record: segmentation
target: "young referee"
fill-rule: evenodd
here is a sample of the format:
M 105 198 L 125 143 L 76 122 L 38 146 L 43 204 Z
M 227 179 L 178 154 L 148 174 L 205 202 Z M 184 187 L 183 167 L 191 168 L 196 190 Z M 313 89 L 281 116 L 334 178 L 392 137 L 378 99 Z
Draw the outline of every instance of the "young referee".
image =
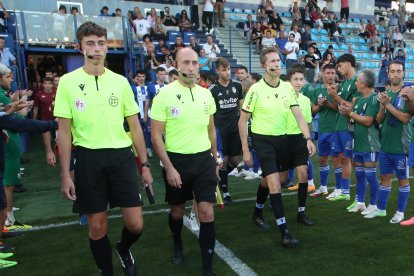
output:
M 138 184 L 138 174 L 133 153 L 131 147 L 131 140 L 124 130 L 123 125 L 125 117 L 128 123 L 134 145 L 138 152 L 142 168 L 142 182 L 152 188 L 152 178 L 148 163 L 144 138 L 138 118 L 139 109 L 134 99 L 130 85 L 126 79 L 104 67 L 104 63 L 108 49 L 106 29 L 92 22 L 87 22 L 79 26 L 76 34 L 84 57 L 84 66 L 72 72 L 62 76 L 58 87 L 55 104 L 54 115 L 58 117 L 59 131 L 59 139 L 58 143 L 61 163 L 61 191 L 67 199 L 74 200 L 79 212 L 88 216 L 89 238 L 91 251 L 97 266 L 103 275 L 113 275 L 112 250 L 107 234 L 107 204 L 112 208 L 119 205 L 125 225 L 122 231 L 121 239 L 116 246 L 116 251 L 121 260 L 121 264 L 126 275 L 136 275 L 136 266 L 129 249 L 139 238 L 143 229 L 142 204 Z M 75 185 L 69 174 L 72 135 L 73 143 L 76 147 L 75 160 Z
M 216 110 L 215 102 L 209 90 L 195 84 L 199 73 L 198 57 L 195 51 L 190 48 L 183 48 L 178 51 L 176 57 L 178 69 L 180 73 L 179 79 L 163 88 L 154 99 L 151 112 L 152 126 L 152 141 L 156 152 L 164 165 L 163 172 L 166 191 L 165 201 L 170 205 L 169 224 L 173 239 L 173 255 L 171 260 L 175 264 L 181 264 L 183 260 L 183 245 L 181 235 L 186 201 L 194 198 L 197 203 L 200 225 L 199 241 L 202 259 L 203 275 L 215 275 L 212 270 L 212 265 L 214 253 L 215 237 L 214 214 L 213 207 L 216 200 L 215 192 L 217 183 L 216 166 L 217 151 L 216 144 L 216 135 L 213 116 Z M 162 137 L 165 130 L 165 145 Z
M 281 187 L 280 178 L 278 172 L 285 170 L 281 165 L 283 160 L 287 158 L 287 120 L 290 113 L 293 113 L 298 125 L 306 140 L 306 146 L 310 155 L 314 154 L 316 149 L 312 142 L 307 124 L 298 105 L 294 89 L 288 82 L 281 81 L 279 77 L 281 73 L 281 61 L 276 48 L 271 47 L 263 50 L 260 56 L 260 61 L 265 72 L 263 79 L 251 87 L 246 95 L 239 121 L 239 129 L 243 152 L 243 157 L 245 164 L 251 166 L 252 162 L 251 154 L 248 147 L 247 136 L 247 122 L 252 115 L 251 136 L 253 146 L 257 152 L 262 170 L 262 174 L 265 179 L 259 187 L 258 198 L 263 194 L 270 193 L 270 201 L 276 220 L 278 226 L 282 236 L 282 245 L 286 247 L 296 246 L 299 242 L 292 237 L 288 230 L 284 213 L 281 194 Z

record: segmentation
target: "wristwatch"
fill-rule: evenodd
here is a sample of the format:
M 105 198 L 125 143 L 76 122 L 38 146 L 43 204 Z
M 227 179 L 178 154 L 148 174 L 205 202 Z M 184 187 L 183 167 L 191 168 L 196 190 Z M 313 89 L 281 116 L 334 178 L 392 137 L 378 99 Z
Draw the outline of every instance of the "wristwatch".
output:
M 146 167 L 150 168 L 151 166 L 152 165 L 148 162 L 143 162 L 145 163 L 141 163 L 141 169 L 142 167 Z

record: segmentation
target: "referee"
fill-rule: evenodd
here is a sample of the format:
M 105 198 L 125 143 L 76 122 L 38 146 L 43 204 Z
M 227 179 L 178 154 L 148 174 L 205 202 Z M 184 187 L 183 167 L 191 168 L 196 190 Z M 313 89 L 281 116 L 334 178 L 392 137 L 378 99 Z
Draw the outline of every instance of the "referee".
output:
M 289 83 L 280 80 L 281 67 L 280 58 L 277 50 L 273 47 L 262 50 L 260 57 L 260 61 L 265 72 L 263 79 L 251 86 L 246 96 L 243 104 L 239 122 L 239 130 L 242 146 L 244 163 L 251 166 L 252 159 L 247 140 L 247 122 L 252 115 L 251 135 L 253 146 L 256 150 L 265 181 L 262 182 L 258 192 L 258 198 L 263 194 L 267 193 L 267 188 L 270 195 L 270 201 L 276 220 L 278 226 L 282 236 L 282 245 L 285 247 L 292 247 L 297 245 L 298 241 L 292 237 L 288 230 L 284 213 L 281 194 L 281 187 L 280 178 L 278 172 L 285 170 L 281 165 L 283 160 L 288 158 L 288 151 L 286 146 L 288 142 L 287 137 L 287 120 L 290 113 L 292 112 L 306 141 L 306 145 L 310 156 L 315 152 L 315 147 L 312 142 L 307 124 L 298 105 L 294 89 Z
M 215 192 L 217 180 L 215 159 L 217 155 L 216 142 L 216 135 L 213 116 L 216 110 L 215 102 L 209 90 L 195 84 L 199 73 L 198 57 L 195 51 L 190 48 L 183 48 L 178 51 L 176 58 L 178 70 L 180 74 L 179 79 L 163 88 L 154 99 L 151 113 L 152 125 L 152 141 L 156 152 L 164 165 L 163 172 L 166 191 L 166 201 L 170 205 L 169 224 L 173 239 L 173 255 L 171 260 L 175 264 L 181 264 L 183 260 L 183 247 L 181 235 L 186 200 L 195 199 L 199 215 L 200 226 L 199 241 L 202 259 L 203 275 L 215 275 L 212 270 L 215 240 L 215 232 L 213 207 L 216 200 Z M 162 137 L 165 130 L 165 145 Z
M 123 129 L 124 117 L 127 120 L 134 144 L 138 151 L 142 168 L 142 182 L 152 188 L 152 178 L 147 160 L 146 149 L 142 131 L 138 118 L 139 109 L 134 99 L 130 85 L 126 79 L 104 67 L 105 58 L 108 51 L 106 29 L 92 22 L 86 22 L 79 27 L 76 34 L 80 45 L 80 50 L 84 56 L 84 66 L 72 72 L 62 76 L 58 87 L 55 104 L 54 115 L 58 117 L 59 131 L 59 139 L 58 143 L 61 163 L 61 191 L 67 199 L 74 200 L 79 212 L 88 216 L 89 238 L 91 251 L 97 266 L 103 275 L 113 275 L 112 250 L 107 234 L 107 204 L 112 208 L 119 205 L 125 225 L 122 231 L 121 239 L 116 246 L 116 251 L 121 260 L 121 264 L 126 275 L 136 275 L 136 266 L 129 250 L 130 246 L 137 241 L 141 234 L 143 226 L 142 205 L 138 184 L 138 174 L 133 153 L 131 147 L 131 140 Z M 75 185 L 70 176 L 69 168 L 72 140 L 76 148 L 75 159 Z

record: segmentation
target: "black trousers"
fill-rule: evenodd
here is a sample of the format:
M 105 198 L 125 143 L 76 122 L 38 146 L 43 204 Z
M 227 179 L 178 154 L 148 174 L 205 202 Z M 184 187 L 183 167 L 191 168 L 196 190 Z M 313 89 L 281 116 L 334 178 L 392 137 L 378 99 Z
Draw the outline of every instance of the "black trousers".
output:
M 213 20 L 213 12 L 211 12 L 203 11 L 202 20 L 203 24 L 207 26 L 209 32 L 212 28 Z

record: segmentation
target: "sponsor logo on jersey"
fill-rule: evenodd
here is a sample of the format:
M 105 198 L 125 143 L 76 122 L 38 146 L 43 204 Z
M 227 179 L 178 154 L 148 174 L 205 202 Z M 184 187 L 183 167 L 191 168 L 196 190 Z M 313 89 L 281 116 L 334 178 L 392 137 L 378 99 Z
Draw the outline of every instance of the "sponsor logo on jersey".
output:
M 173 106 L 172 108 L 171 106 L 170 113 L 173 118 L 178 118 L 181 114 L 180 109 L 177 107 Z
M 83 111 L 86 107 L 86 102 L 81 99 L 76 99 L 78 100 L 75 100 L 74 104 L 76 109 L 79 111 Z

